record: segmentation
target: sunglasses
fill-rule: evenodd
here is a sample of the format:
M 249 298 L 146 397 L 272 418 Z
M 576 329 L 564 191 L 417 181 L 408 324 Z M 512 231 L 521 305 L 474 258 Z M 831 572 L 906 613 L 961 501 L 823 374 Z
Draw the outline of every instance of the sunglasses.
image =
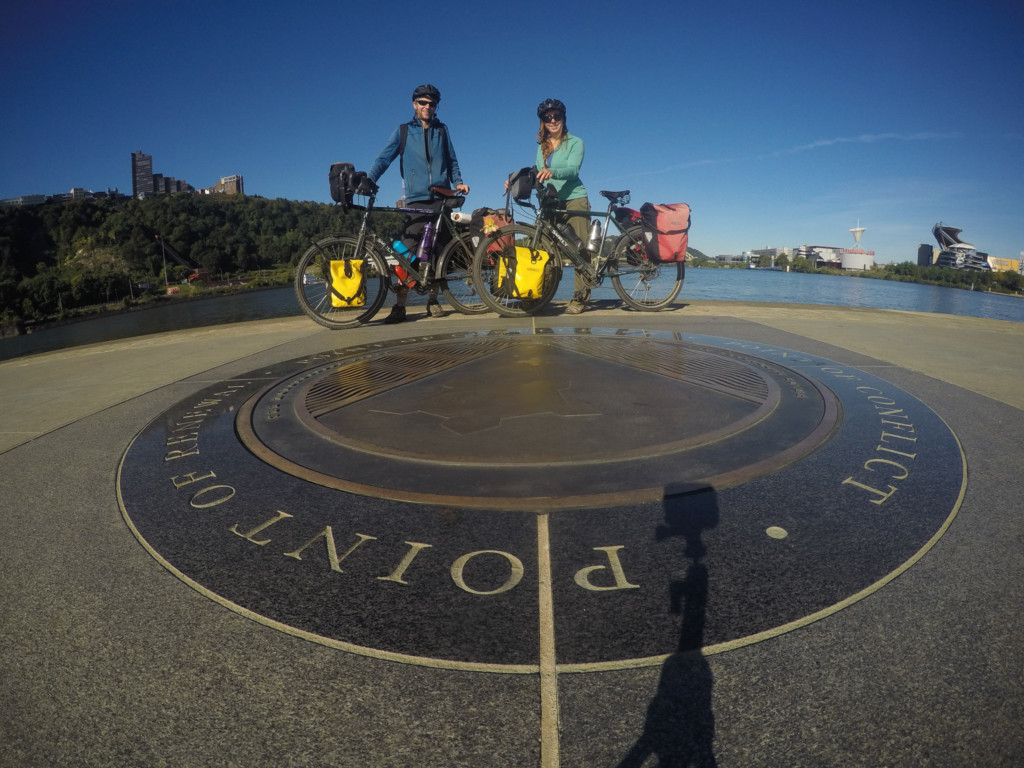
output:
M 419 106 L 424 107 L 428 106 L 436 108 L 436 102 L 428 100 L 417 100 L 416 103 Z
M 543 122 L 548 123 L 557 123 L 563 121 L 563 116 L 556 114 L 552 114 L 550 115 L 546 115 L 542 118 Z

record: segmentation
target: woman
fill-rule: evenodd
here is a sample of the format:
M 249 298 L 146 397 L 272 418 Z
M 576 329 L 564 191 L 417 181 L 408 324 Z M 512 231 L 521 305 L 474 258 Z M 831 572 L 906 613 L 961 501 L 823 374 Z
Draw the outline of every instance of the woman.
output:
M 557 99 L 547 99 L 538 106 L 537 112 L 540 122 L 536 160 L 537 182 L 549 182 L 556 190 L 566 210 L 590 210 L 586 189 L 578 177 L 584 154 L 584 144 L 580 138 L 569 133 L 567 128 L 565 105 Z M 570 315 L 583 312 L 590 293 L 585 281 L 576 273 L 573 298 L 566 310 Z M 568 222 L 579 237 L 582 243 L 586 243 L 589 235 L 589 216 L 568 216 Z M 584 247 L 581 254 L 589 262 L 592 256 Z

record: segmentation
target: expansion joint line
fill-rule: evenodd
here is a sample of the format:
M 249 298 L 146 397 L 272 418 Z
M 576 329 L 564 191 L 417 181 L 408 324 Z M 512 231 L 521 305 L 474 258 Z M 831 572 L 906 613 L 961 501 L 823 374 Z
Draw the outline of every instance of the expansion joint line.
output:
M 559 727 L 558 694 L 550 549 L 549 538 L 549 515 L 540 513 L 537 517 L 538 533 L 539 644 L 541 711 L 541 768 L 558 768 L 560 763 L 559 752 Z

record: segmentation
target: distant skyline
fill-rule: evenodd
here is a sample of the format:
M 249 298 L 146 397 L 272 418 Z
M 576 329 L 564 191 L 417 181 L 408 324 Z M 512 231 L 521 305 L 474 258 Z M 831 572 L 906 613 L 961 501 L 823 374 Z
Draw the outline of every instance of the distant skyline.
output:
M 329 202 L 327 170 L 333 160 L 368 167 L 397 123 L 411 118 L 411 91 L 430 81 L 443 92 L 439 116 L 448 125 L 470 194 L 466 209 L 503 204 L 502 183 L 507 174 L 534 161 L 538 101 L 551 97 L 567 103 L 569 129 L 586 142 L 582 175 L 593 208 L 602 207 L 601 189 L 632 189 L 633 203 L 686 201 L 694 209 L 690 245 L 710 255 L 807 244 L 854 247 L 851 227 L 865 227 L 860 245 L 882 262 L 913 261 L 938 220 L 962 229 L 964 239 L 994 256 L 1017 259 L 1024 245 L 1024 3 L 922 1 L 837 4 L 784 0 L 777 2 L 672 3 L 638 8 L 600 0 L 552 5 L 528 0 L 497 11 L 472 5 L 434 9 L 407 2 L 352 4 L 314 0 L 288 7 L 226 1 L 144 4 L 115 0 L 87 6 L 62 0 L 41 0 L 5 9 L 0 35 L 0 198 L 66 192 L 73 187 L 131 192 L 130 154 L 141 149 L 161 171 L 205 187 L 230 174 L 244 175 L 247 194 Z M 397 162 L 381 179 L 383 202 L 402 194 Z

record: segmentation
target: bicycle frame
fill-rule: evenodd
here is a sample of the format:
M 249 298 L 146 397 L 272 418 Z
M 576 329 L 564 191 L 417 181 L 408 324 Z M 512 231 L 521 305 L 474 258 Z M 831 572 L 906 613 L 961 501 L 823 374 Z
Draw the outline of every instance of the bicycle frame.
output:
M 428 277 L 438 279 L 442 277 L 439 272 L 440 266 L 436 246 L 432 244 L 428 262 L 430 269 L 427 276 L 420 273 L 420 262 L 411 251 L 408 257 L 395 250 L 391 243 L 386 242 L 372 227 L 371 214 L 375 212 L 414 214 L 434 214 L 435 210 L 428 208 L 400 207 L 374 207 L 375 195 L 369 197 L 366 206 L 352 205 L 348 207 L 363 210 L 356 247 L 360 250 L 367 246 L 367 241 L 378 248 L 389 265 L 396 263 L 406 272 L 407 277 L 402 282 L 412 281 L 412 287 L 419 293 L 424 293 L 429 289 L 424 278 Z M 444 198 L 444 204 L 436 212 L 434 223 L 434 231 L 435 245 L 441 225 L 447 227 L 449 235 L 458 236 L 458 227 L 451 217 L 451 210 L 462 206 L 465 197 Z M 397 291 L 397 286 L 389 279 L 388 288 L 393 291 Z
M 610 222 L 615 224 L 618 233 L 611 236 L 616 239 L 625 236 L 626 232 L 612 214 L 619 206 L 616 200 L 610 200 L 606 211 L 582 210 L 570 210 L 550 202 L 545 202 L 542 196 L 540 208 L 529 203 L 525 206 L 538 211 L 535 225 L 536 237 L 530 248 L 536 250 L 545 237 L 557 244 L 559 248 L 559 254 L 571 263 L 578 273 L 584 276 L 591 288 L 600 286 L 606 274 L 609 259 L 605 255 L 605 245 L 609 240 L 608 234 Z M 578 247 L 572 243 L 561 233 L 556 225 L 557 219 L 562 216 L 573 217 L 603 218 L 604 221 L 593 262 L 587 262 L 582 256 Z M 621 202 L 628 202 L 628 197 L 616 198 Z

